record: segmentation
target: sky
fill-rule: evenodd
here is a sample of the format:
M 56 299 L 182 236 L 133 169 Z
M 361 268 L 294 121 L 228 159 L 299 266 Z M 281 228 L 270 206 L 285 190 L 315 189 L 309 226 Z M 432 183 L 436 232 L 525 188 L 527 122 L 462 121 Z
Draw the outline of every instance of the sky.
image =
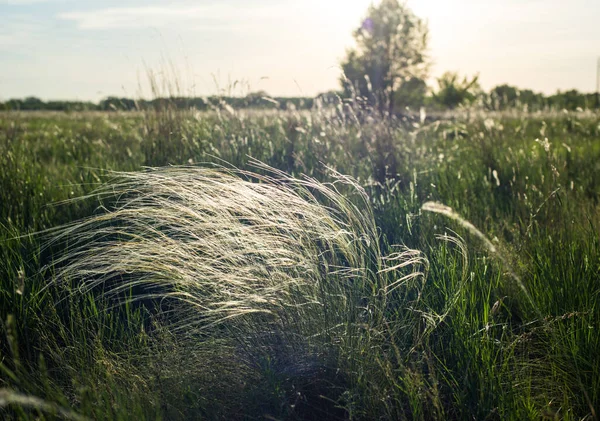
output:
M 353 45 L 352 31 L 361 24 L 371 0 L 170 0 L 0 0 L 0 100 L 30 96 L 46 99 L 97 100 L 107 96 L 148 97 L 150 92 L 148 73 L 153 72 L 157 81 L 166 81 L 159 90 L 199 96 L 221 93 L 241 95 L 262 89 L 273 96 L 311 96 L 339 87 L 340 63 L 347 49 Z M 407 0 L 409 7 L 429 24 L 430 41 L 428 53 L 432 61 L 430 85 L 435 87 L 435 78 L 448 70 L 469 76 L 479 74 L 482 87 L 487 90 L 504 83 L 549 94 L 570 88 L 592 93 L 596 88 L 596 67 L 600 51 L 600 0 Z

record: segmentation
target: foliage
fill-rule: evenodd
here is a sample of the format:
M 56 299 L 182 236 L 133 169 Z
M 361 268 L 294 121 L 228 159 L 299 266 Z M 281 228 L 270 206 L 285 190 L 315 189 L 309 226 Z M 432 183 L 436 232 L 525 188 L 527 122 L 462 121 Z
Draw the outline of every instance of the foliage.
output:
M 589 94 L 581 93 L 576 90 L 572 90 L 563 92 L 558 91 L 556 94 L 545 96 L 540 93 L 535 93 L 529 89 L 521 90 L 516 87 L 506 85 L 500 85 L 492 89 L 487 100 L 486 107 L 493 110 L 505 110 L 514 108 L 531 111 L 538 111 L 546 109 L 552 109 L 581 110 L 598 108 L 599 105 L 597 94 Z
M 423 101 L 418 95 L 423 93 L 422 84 L 427 75 L 428 65 L 426 54 L 428 31 L 426 24 L 409 9 L 407 5 L 396 0 L 384 0 L 378 5 L 371 5 L 362 24 L 354 33 L 356 48 L 348 51 L 342 65 L 343 74 L 342 83 L 345 90 L 367 98 L 370 104 L 378 107 L 380 111 L 394 111 L 397 95 L 411 92 L 408 96 L 401 98 L 403 104 L 414 105 L 407 101 Z
M 580 109 L 598 109 L 600 106 L 600 102 L 598 102 L 598 93 L 594 94 L 583 94 L 574 89 L 563 92 L 558 91 L 555 95 L 548 96 L 548 104 L 551 108 L 573 110 Z
M 438 91 L 433 93 L 433 98 L 434 102 L 448 109 L 453 109 L 462 105 L 467 105 L 475 101 L 481 89 L 478 82 L 478 74 L 470 80 L 465 76 L 462 81 L 457 73 L 447 72 L 437 79 L 438 87 Z
M 350 92 L 324 92 L 315 98 L 291 97 L 271 97 L 265 92 L 253 92 L 243 97 L 224 97 L 214 96 L 206 98 L 197 98 L 177 96 L 169 96 L 165 97 L 158 95 L 152 100 L 135 100 L 128 98 L 107 97 L 98 103 L 70 101 L 43 101 L 37 98 L 13 99 L 0 104 L 0 111 L 137 111 L 149 109 L 169 107 L 183 110 L 192 109 L 202 111 L 226 108 L 228 106 L 237 109 L 291 109 L 306 110 L 311 109 L 319 103 L 337 104 L 346 96 L 351 96 Z M 476 105 L 480 104 L 487 110 L 502 110 L 517 109 L 521 111 L 568 110 L 572 111 L 598 108 L 597 94 L 581 93 L 575 90 L 560 92 L 549 96 L 508 85 L 499 85 L 486 94 L 478 90 L 472 93 L 482 101 L 477 101 Z M 447 107 L 441 102 L 436 100 L 436 96 L 427 97 L 428 87 L 422 78 L 409 77 L 396 88 L 393 100 L 395 111 L 400 112 L 406 107 L 414 109 L 423 105 L 431 105 L 437 108 Z M 365 80 L 359 78 L 359 85 L 364 82 L 364 90 L 359 94 L 373 99 Z M 452 104 L 456 102 L 456 99 L 448 101 Z M 447 79 L 444 83 L 451 82 Z
M 32 97 L 24 99 L 12 99 L 4 103 L 0 103 L 0 111 L 100 111 L 136 111 L 159 108 L 170 107 L 184 110 L 193 109 L 203 111 L 220 108 L 226 105 L 237 109 L 246 108 L 264 108 L 285 110 L 289 108 L 302 109 L 311 109 L 314 99 L 301 97 L 270 97 L 266 92 L 258 93 L 251 93 L 244 97 L 226 97 L 218 96 L 202 97 L 164 96 L 156 95 L 154 99 L 148 100 L 119 97 L 108 97 L 103 99 L 96 104 L 91 102 L 65 101 L 43 101 L 38 98 Z
M 395 95 L 394 104 L 397 110 L 401 110 L 408 108 L 416 108 L 425 105 L 428 91 L 428 87 L 423 79 L 413 77 L 402 83 L 394 94 Z
M 35 97 L 28 97 L 24 99 L 11 99 L 4 103 L 0 103 L 0 110 L 20 110 L 24 111 L 41 110 L 66 111 L 80 111 L 93 110 L 97 108 L 97 106 L 91 102 L 69 101 L 51 101 L 45 102 Z

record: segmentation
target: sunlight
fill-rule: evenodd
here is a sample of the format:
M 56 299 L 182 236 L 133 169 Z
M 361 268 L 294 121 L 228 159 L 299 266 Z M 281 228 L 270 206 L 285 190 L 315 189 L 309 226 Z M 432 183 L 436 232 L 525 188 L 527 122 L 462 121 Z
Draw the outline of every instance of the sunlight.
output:
M 600 397 L 600 236 L 600 50 L 600 0 L 241 0 L 0 0 L 0 419 L 137 420 L 461 420 L 598 419 Z

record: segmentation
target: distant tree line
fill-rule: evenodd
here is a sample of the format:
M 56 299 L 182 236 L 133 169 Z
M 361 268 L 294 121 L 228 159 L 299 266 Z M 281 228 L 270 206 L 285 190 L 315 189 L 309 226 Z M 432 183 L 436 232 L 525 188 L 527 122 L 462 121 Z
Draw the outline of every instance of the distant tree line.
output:
M 454 73 L 447 73 L 438 79 L 438 89 L 430 90 L 422 79 L 412 78 L 398 88 L 394 94 L 393 112 L 402 113 L 407 107 L 414 110 L 422 106 L 441 110 L 473 105 L 488 110 L 499 110 L 516 109 L 528 111 L 537 111 L 551 109 L 563 109 L 570 110 L 599 108 L 597 95 L 593 93 L 582 93 L 576 90 L 560 91 L 552 95 L 546 95 L 504 84 L 497 86 L 487 93 L 480 90 L 476 77 L 472 79 L 465 78 L 461 79 Z M 128 98 L 108 97 L 97 103 L 82 101 L 44 101 L 38 98 L 12 99 L 0 103 L 0 111 L 16 110 L 25 111 L 128 111 L 170 108 L 208 110 L 229 106 L 235 109 L 311 109 L 317 104 L 336 104 L 342 101 L 363 100 L 368 103 L 366 96 L 351 95 L 347 92 L 329 91 L 314 98 L 302 97 L 270 97 L 264 92 L 253 93 L 243 97 L 184 97 L 158 98 L 151 100 L 136 100 Z
M 40 110 L 65 111 L 79 111 L 94 110 L 98 109 L 98 105 L 91 102 L 75 101 L 49 101 L 45 102 L 38 98 L 34 97 L 28 97 L 24 99 L 11 99 L 5 102 L 0 102 L 0 110 L 21 110 L 25 111 Z
M 264 92 L 256 92 L 243 97 L 179 97 L 159 98 L 148 100 L 119 97 L 108 97 L 97 103 L 77 101 L 44 101 L 35 97 L 30 97 L 23 99 L 11 99 L 5 102 L 0 102 L 0 110 L 14 110 L 29 111 L 36 110 L 59 111 L 128 111 L 171 108 L 186 109 L 208 110 L 229 106 L 235 109 L 253 108 L 264 109 L 309 109 L 313 107 L 314 99 L 301 97 L 270 97 Z
M 574 89 L 562 92 L 558 92 L 549 96 L 534 92 L 528 89 L 520 90 L 517 88 L 507 85 L 501 85 L 494 88 L 486 98 L 486 107 L 495 110 L 500 110 L 514 108 L 522 108 L 526 107 L 531 111 L 550 108 L 553 109 L 566 109 L 568 110 L 600 108 L 598 93 L 582 93 Z

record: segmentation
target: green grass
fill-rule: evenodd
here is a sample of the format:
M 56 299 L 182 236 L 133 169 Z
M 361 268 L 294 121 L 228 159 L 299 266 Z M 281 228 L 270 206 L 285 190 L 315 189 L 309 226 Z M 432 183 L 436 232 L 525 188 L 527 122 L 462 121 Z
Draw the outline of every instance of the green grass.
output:
M 312 112 L 226 111 L 200 113 L 165 109 L 143 113 L 3 113 L 0 121 L 0 415 L 9 419 L 56 419 L 81 416 L 96 419 L 526 419 L 597 419 L 600 409 L 600 116 L 592 113 L 467 113 L 425 123 L 379 120 L 345 110 L 320 109 Z M 497 251 L 491 252 L 484 241 L 458 221 L 420 209 L 428 201 L 444 203 L 484 234 Z M 210 185 L 196 177 L 213 164 L 239 169 Z M 232 273 L 256 283 L 237 290 L 227 285 Z M 189 241 L 216 238 L 213 248 L 198 252 Z M 139 172 L 143 167 L 184 165 L 198 168 Z M 341 183 L 331 169 L 354 178 L 357 184 Z M 411 258 L 415 261 L 398 271 L 384 269 Z M 385 260 L 411 248 L 422 252 Z M 200 220 L 191 216 L 190 209 L 211 216 Z M 415 270 L 425 274 L 393 282 Z M 178 300 L 185 291 L 193 302 Z M 175 281 L 185 273 L 185 287 Z M 121 176 L 109 171 L 136 171 Z M 251 157 L 266 164 L 256 168 Z M 64 225 L 77 228 L 65 234 Z

